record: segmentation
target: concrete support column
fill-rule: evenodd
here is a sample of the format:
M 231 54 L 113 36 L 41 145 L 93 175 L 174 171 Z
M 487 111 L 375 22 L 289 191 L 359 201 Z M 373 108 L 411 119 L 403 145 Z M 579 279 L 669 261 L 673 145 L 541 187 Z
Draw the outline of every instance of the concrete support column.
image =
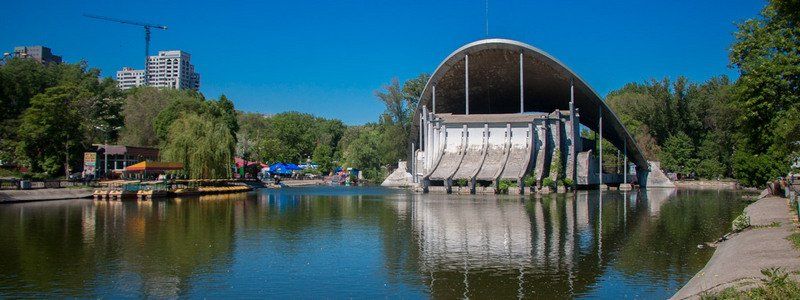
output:
M 567 177 L 571 179 L 573 183 L 577 183 L 577 177 L 576 173 L 577 167 L 577 162 L 576 155 L 578 151 L 576 141 L 580 135 L 575 131 L 579 130 L 579 126 L 576 126 L 577 119 L 576 114 L 574 99 L 574 79 L 570 79 L 570 100 L 569 104 L 570 116 L 569 122 L 570 130 L 570 134 L 569 138 L 570 142 L 568 155 L 567 162 Z
M 469 55 L 466 55 L 465 58 L 465 114 L 469 116 Z
M 519 73 L 520 93 L 520 113 L 524 113 L 524 90 L 523 69 L 523 54 L 524 53 L 520 52 L 519 57 Z
M 417 168 L 416 151 L 414 150 L 415 146 L 415 145 L 412 141 L 411 145 L 412 155 L 413 158 L 411 164 L 412 182 L 417 183 L 418 181 L 416 169 Z
M 627 173 L 628 169 L 627 156 L 627 139 L 624 140 L 623 161 L 624 159 L 623 168 L 624 166 L 623 172 L 624 176 L 623 179 L 623 183 L 627 184 Z
M 627 139 L 624 140 L 623 154 L 623 158 L 624 162 L 623 165 L 623 182 L 620 186 L 619 189 L 624 191 L 632 189 L 632 185 L 627 182 L 628 163 L 627 160 Z
M 603 176 L 603 124 L 602 107 L 598 109 L 599 122 L 598 127 L 599 128 L 598 133 L 599 133 L 598 138 L 598 144 L 599 154 L 598 159 L 599 163 L 598 164 L 599 186 L 601 190 L 604 188 L 603 179 L 602 174 Z
M 431 128 L 433 133 L 431 137 L 432 145 L 428 163 L 429 169 L 434 163 L 439 150 L 439 131 L 436 127 L 435 123 L 431 122 Z
M 462 127 L 462 135 L 461 146 L 462 144 L 461 151 L 459 151 L 463 154 L 467 149 L 469 141 L 469 133 L 467 124 L 463 124 Z
M 490 134 L 488 122 L 484 124 L 484 129 L 482 145 L 482 149 L 484 149 L 484 151 L 488 150 L 489 142 L 489 134 Z
M 511 125 L 512 124 L 508 123 L 506 125 L 506 135 L 505 139 L 506 149 L 510 149 L 511 141 Z
M 422 135 L 420 141 L 420 148 L 422 151 L 426 151 L 429 147 L 429 145 L 427 139 L 429 133 L 427 130 L 427 125 L 428 115 L 427 108 L 424 104 L 422 107 L 422 117 L 420 125 L 421 125 L 420 129 L 422 133 Z
M 423 119 L 424 121 L 423 113 L 420 113 L 419 124 L 419 135 L 418 144 L 420 151 L 422 148 L 423 130 Z M 416 159 L 416 158 L 417 157 L 413 158 Z M 412 150 L 414 149 L 413 147 Z
M 436 112 L 436 85 L 433 85 L 432 88 L 432 113 L 435 114 Z
M 426 127 L 426 135 L 425 139 L 426 143 L 425 150 L 425 170 L 429 170 L 431 163 L 431 158 L 432 154 L 435 150 L 433 143 L 433 131 L 432 124 L 431 120 L 433 116 L 432 114 L 428 114 L 425 125 Z

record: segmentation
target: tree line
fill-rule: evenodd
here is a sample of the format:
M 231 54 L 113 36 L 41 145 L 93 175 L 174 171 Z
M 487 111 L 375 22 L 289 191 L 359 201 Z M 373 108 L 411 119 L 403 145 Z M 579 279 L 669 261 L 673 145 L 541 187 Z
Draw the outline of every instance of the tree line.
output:
M 712 78 L 702 83 L 692 83 L 682 76 L 673 81 L 666 79 L 628 84 L 608 95 L 606 101 L 637 140 L 638 145 L 648 159 L 660 160 L 664 169 L 684 175 L 693 174 L 705 178 L 732 177 L 749 186 L 760 185 L 771 179 L 787 174 L 792 164 L 800 155 L 800 28 L 798 18 L 800 7 L 796 1 L 782 1 L 774 0 L 769 2 L 758 16 L 739 24 L 729 55 L 730 65 L 738 70 L 739 78 L 733 82 L 725 76 Z M 613 162 L 613 157 L 604 156 L 604 160 Z
M 142 87 L 122 92 L 112 78 L 100 78 L 100 70 L 89 67 L 85 61 L 73 64 L 42 64 L 34 60 L 13 58 L 0 65 L 0 159 L 3 165 L 15 165 L 28 167 L 28 176 L 39 178 L 51 178 L 72 173 L 80 169 L 84 152 L 96 144 L 117 143 L 128 145 L 160 148 L 162 160 L 182 162 L 186 165 L 185 175 L 195 178 L 214 178 L 229 177 L 231 173 L 229 166 L 234 154 L 238 125 L 233 103 L 223 95 L 218 100 L 206 100 L 202 94 L 193 91 L 162 89 Z
M 319 172 L 325 174 L 333 171 L 335 167 L 351 167 L 361 170 L 367 179 L 374 182 L 380 182 L 386 177 L 388 169 L 400 160 L 405 160 L 409 157 L 412 120 L 421 93 L 428 78 L 428 74 L 422 74 L 406 81 L 401 85 L 398 79 L 394 79 L 380 90 L 376 92 L 376 97 L 387 107 L 377 121 L 355 126 L 347 126 L 341 120 L 323 118 L 300 112 L 287 112 L 271 115 L 242 112 L 238 113 L 238 121 L 241 126 L 236 154 L 246 159 L 267 162 L 312 162 L 318 164 Z

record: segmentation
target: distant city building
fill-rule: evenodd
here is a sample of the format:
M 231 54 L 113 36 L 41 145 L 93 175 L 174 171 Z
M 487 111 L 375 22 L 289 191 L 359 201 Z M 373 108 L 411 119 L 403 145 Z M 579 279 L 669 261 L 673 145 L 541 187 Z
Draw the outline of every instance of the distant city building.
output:
M 18 58 L 28 58 L 33 59 L 41 63 L 62 63 L 62 57 L 53 54 L 51 49 L 47 47 L 41 46 L 19 46 L 14 48 L 13 57 Z
M 147 67 L 147 81 L 145 82 L 145 74 L 144 70 L 137 70 L 127 67 L 117 72 L 117 78 L 118 84 L 121 89 L 127 89 L 147 84 L 149 86 L 165 88 L 184 89 L 198 90 L 200 85 L 200 75 L 195 71 L 194 67 L 190 62 L 191 57 L 190 54 L 180 50 L 171 50 L 169 51 L 159 51 L 158 55 L 148 56 Z
M 139 86 L 144 85 L 144 70 L 136 70 L 132 68 L 128 67 L 123 67 L 123 69 L 117 72 L 116 77 L 119 88 L 123 89 L 128 89 Z

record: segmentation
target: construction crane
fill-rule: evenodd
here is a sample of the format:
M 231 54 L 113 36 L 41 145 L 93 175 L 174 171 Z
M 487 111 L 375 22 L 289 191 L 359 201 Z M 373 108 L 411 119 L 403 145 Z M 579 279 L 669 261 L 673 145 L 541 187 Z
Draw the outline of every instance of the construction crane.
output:
M 165 30 L 167 30 L 167 26 L 163 25 L 146 23 L 121 19 L 89 14 L 84 14 L 85 17 L 90 18 L 113 22 L 143 27 L 145 31 L 145 59 L 144 72 L 145 76 L 144 79 L 144 83 L 147 84 L 149 78 L 148 73 L 147 67 L 149 56 L 150 39 L 151 33 L 151 28 Z

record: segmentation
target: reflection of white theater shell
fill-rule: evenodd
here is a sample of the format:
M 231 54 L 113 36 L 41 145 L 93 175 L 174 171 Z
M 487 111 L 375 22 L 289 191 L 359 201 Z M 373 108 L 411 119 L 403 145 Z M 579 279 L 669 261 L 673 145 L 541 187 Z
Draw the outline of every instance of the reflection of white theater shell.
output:
M 630 158 L 639 170 L 646 170 L 648 165 L 631 136 L 598 95 L 577 75 L 553 57 L 538 49 L 520 42 L 502 39 L 487 39 L 468 44 L 455 51 L 440 64 L 427 83 L 421 96 L 418 109 L 414 116 L 416 147 L 411 164 L 414 181 L 422 183 L 425 188 L 441 185 L 448 190 L 454 180 L 466 180 L 471 183 L 472 192 L 477 181 L 497 182 L 504 179 L 518 181 L 527 174 L 533 174 L 538 182 L 547 177 L 555 178 L 559 173 L 581 185 L 598 184 L 601 179 L 598 175 L 598 164 L 591 153 L 592 143 L 582 143 L 580 135 L 580 124 L 595 131 L 618 148 L 625 150 L 625 159 Z M 613 174 L 603 174 L 602 182 L 622 182 L 623 177 Z

